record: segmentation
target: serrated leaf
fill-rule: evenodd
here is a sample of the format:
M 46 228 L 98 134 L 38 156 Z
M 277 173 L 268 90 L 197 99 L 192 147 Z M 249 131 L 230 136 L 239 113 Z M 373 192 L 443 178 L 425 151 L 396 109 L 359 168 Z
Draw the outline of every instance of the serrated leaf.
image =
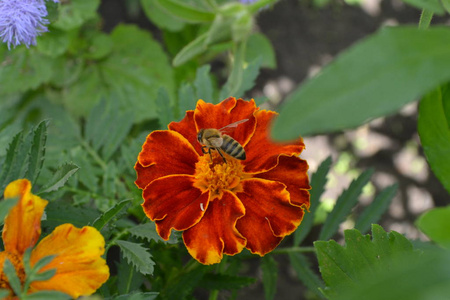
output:
M 3 225 L 5 217 L 7 216 L 10 210 L 14 206 L 15 206 L 19 199 L 20 198 L 10 198 L 6 199 L 2 199 L 0 202 L 0 225 Z
M 31 139 L 29 133 L 24 139 L 22 132 L 15 135 L 7 150 L 5 158 L 2 165 L 2 172 L 0 176 L 0 187 L 2 191 L 8 183 L 19 178 L 23 178 L 28 168 L 29 159 L 28 152 L 30 147 Z
M 398 188 L 398 184 L 394 184 L 382 190 L 375 198 L 372 202 L 362 213 L 357 220 L 354 227 L 356 229 L 363 233 L 367 232 L 370 228 L 371 224 L 377 223 L 382 214 L 385 212 L 392 200 L 396 193 Z
M 197 99 L 201 99 L 207 102 L 209 102 L 213 101 L 213 88 L 211 79 L 209 74 L 210 72 L 210 65 L 205 65 L 197 69 L 196 76 L 194 83 L 194 84 L 196 91 Z
M 146 239 L 148 241 L 154 240 L 172 244 L 178 242 L 178 238 L 179 238 L 178 234 L 176 232 L 172 232 L 172 233 L 168 241 L 166 241 L 159 236 L 156 230 L 156 227 L 154 222 L 149 222 L 147 223 L 141 224 L 134 227 L 129 228 L 128 230 L 133 236 Z
M 240 289 L 244 287 L 248 286 L 256 282 L 256 278 L 249 277 L 235 276 L 223 274 L 208 274 L 207 276 L 203 276 L 200 286 L 204 287 L 210 290 L 222 290 L 224 289 L 229 290 Z
M 43 121 L 37 125 L 36 128 L 31 131 L 32 139 L 31 143 L 31 147 L 29 157 L 29 162 L 27 172 L 25 176 L 27 178 L 33 183 L 37 181 L 44 162 L 45 156 L 45 149 L 47 134 L 47 121 Z
M 86 207 L 75 207 L 61 201 L 50 201 L 46 208 L 47 219 L 42 221 L 43 231 L 47 232 L 51 232 L 55 227 L 65 223 L 70 223 L 79 228 L 91 223 L 98 217 L 98 211 L 94 209 Z
M 8 258 L 5 258 L 4 261 L 3 267 L 3 271 L 6 276 L 8 280 L 8 283 L 16 295 L 20 295 L 21 293 L 21 282 L 17 274 L 13 264 L 12 264 Z
M 316 241 L 314 244 L 318 258 L 320 271 L 325 282 L 328 288 L 327 295 L 334 297 L 342 289 L 352 288 L 358 285 L 358 279 L 363 273 L 367 271 L 375 273 L 380 271 L 384 268 L 388 268 L 392 261 L 397 257 L 414 253 L 411 242 L 399 233 L 393 231 L 388 234 L 378 225 L 374 224 L 372 227 L 372 241 L 369 235 L 362 235 L 357 229 L 346 230 L 344 234 L 346 246 L 341 246 L 332 240 L 327 242 L 323 241 Z
M 262 258 L 261 268 L 262 270 L 262 280 L 264 288 L 265 295 L 265 299 L 268 300 L 274 299 L 277 289 L 278 269 L 278 265 L 272 255 L 267 255 Z
M 154 267 L 154 263 L 151 257 L 153 257 L 139 244 L 121 240 L 117 240 L 116 243 L 120 248 L 124 257 L 126 258 L 128 262 L 134 266 L 139 272 L 145 275 L 149 274 L 153 274 Z
M 72 163 L 66 163 L 58 167 L 58 168 L 52 178 L 47 184 L 47 185 L 43 187 L 39 194 L 44 193 L 55 191 L 59 189 L 64 186 L 67 181 L 74 173 L 78 171 L 79 167 L 76 165 Z
M 364 186 L 368 183 L 374 171 L 373 169 L 369 169 L 364 172 L 355 180 L 353 180 L 348 189 L 343 191 L 343 193 L 339 196 L 333 209 L 327 217 L 321 231 L 319 236 L 319 240 L 326 240 L 330 238 L 338 229 L 340 224 L 347 216 L 351 211 L 351 210 L 356 204 Z
M 431 168 L 446 190 L 450 193 L 450 155 L 448 155 L 450 148 L 450 121 L 446 112 L 450 111 L 450 84 L 446 84 L 427 94 L 420 102 L 419 108 L 418 131 L 424 152 L 428 162 Z
M 14 162 L 17 156 L 18 150 L 21 144 L 22 140 L 22 132 L 19 132 L 19 133 L 15 135 L 8 148 L 6 152 L 6 155 L 3 162 L 1 166 L 0 181 L 0 190 L 4 190 L 4 189 L 9 182 L 11 177 L 9 175 Z
M 433 241 L 445 248 L 450 249 L 450 233 L 448 229 L 450 226 L 450 206 L 445 207 L 441 207 L 432 209 L 426 212 L 419 217 L 416 222 L 417 227 L 424 233 Z
M 136 292 L 131 294 L 126 294 L 118 296 L 113 298 L 115 300 L 154 300 L 158 297 L 159 293 L 157 292 L 146 292 L 144 293 L 140 292 Z
M 100 231 L 104 226 L 114 219 L 115 219 L 116 215 L 120 213 L 130 202 L 131 204 L 131 200 L 123 200 L 115 205 L 115 206 L 111 208 L 100 216 L 95 220 L 92 226 L 96 228 L 96 229 Z
M 279 117 L 275 121 L 271 131 L 273 139 L 286 140 L 297 138 L 300 133 L 302 136 L 339 130 L 357 126 L 371 119 L 394 113 L 407 103 L 415 100 L 440 84 L 450 79 L 450 50 L 448 46 L 450 42 L 450 29 L 445 27 L 434 27 L 427 30 L 421 30 L 414 27 L 399 26 L 382 29 L 375 34 L 352 46 L 321 71 L 320 75 L 309 80 L 298 89 L 290 95 L 281 109 Z
M 315 294 L 321 299 L 326 299 L 322 293 L 318 290 L 324 288 L 324 284 L 317 275 L 311 268 L 309 260 L 305 256 L 300 253 L 289 253 L 290 262 L 296 273 L 301 282 L 311 291 Z
M 189 110 L 194 110 L 196 106 L 197 101 L 196 97 L 194 93 L 194 90 L 191 84 L 186 83 L 184 84 L 183 84 L 179 90 L 178 94 L 179 100 L 179 105 L 180 117 L 184 117 L 186 112 Z
M 34 292 L 31 294 L 26 295 L 26 300 L 62 300 L 71 299 L 73 298 L 69 295 L 58 291 L 36 291 L 38 292 Z
M 316 172 L 311 176 L 310 205 L 309 212 L 305 214 L 301 224 L 295 232 L 294 235 L 294 245 L 297 246 L 305 239 L 307 235 L 310 231 L 312 227 L 314 220 L 315 213 L 320 204 L 320 198 L 324 191 L 327 183 L 327 177 L 332 161 L 331 156 L 330 156 L 322 162 L 319 166 Z
M 159 121 L 161 129 L 162 128 L 167 128 L 167 125 L 174 120 L 173 106 L 171 104 L 170 98 L 168 94 L 166 89 L 162 88 L 161 87 L 158 91 L 158 95 L 156 100 L 158 116 Z
M 169 14 L 176 17 L 181 19 L 187 22 L 196 23 L 210 22 L 213 21 L 215 14 L 211 12 L 206 11 L 184 3 L 172 0 L 156 0 L 156 4 L 166 11 Z

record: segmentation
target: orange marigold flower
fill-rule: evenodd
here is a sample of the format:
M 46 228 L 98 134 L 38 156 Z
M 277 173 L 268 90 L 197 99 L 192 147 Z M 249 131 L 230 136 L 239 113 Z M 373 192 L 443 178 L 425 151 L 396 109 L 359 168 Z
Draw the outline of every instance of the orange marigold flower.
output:
M 84 295 L 89 295 L 95 292 L 109 277 L 109 269 L 101 255 L 103 255 L 105 242 L 103 237 L 95 228 L 88 226 L 79 229 L 70 224 L 64 224 L 55 228 L 53 232 L 41 240 L 31 252 L 30 263 L 32 267 L 44 256 L 55 255 L 52 261 L 40 270 L 56 269 L 55 275 L 47 281 L 32 281 L 29 292 L 35 292 L 41 290 L 54 290 L 63 292 L 75 298 Z M 8 279 L 3 271 L 4 262 L 7 257 L 15 267 L 17 274 L 23 285 L 25 278 L 25 273 L 23 263 L 23 257 L 27 248 L 34 247 L 41 233 L 41 219 L 44 209 L 48 202 L 31 193 L 31 183 L 26 179 L 20 179 L 9 184 L 4 191 L 4 199 L 19 197 L 18 203 L 10 211 L 5 220 L 2 235 L 5 251 L 0 252 L 0 288 L 10 290 L 13 295 Z
M 254 101 L 246 101 L 230 97 L 216 105 L 199 100 L 196 109 L 188 111 L 182 121 L 169 123 L 168 130 L 153 131 L 147 138 L 138 157 L 135 167 L 137 174 L 136 185 L 143 190 L 143 208 L 147 216 L 156 223 L 157 232 L 165 241 L 169 238 L 172 229 L 183 231 L 183 240 L 190 254 L 202 264 L 212 264 L 220 262 L 224 254 L 234 255 L 242 251 L 244 247 L 262 256 L 274 249 L 286 235 L 290 234 L 300 225 L 305 209 L 309 208 L 309 182 L 307 174 L 308 163 L 298 157 L 304 148 L 303 139 L 287 144 L 276 144 L 269 139 L 269 127 L 276 113 L 271 111 L 259 110 Z M 235 159 L 239 156 L 239 148 L 234 141 L 228 141 L 221 146 L 224 160 L 214 148 L 210 152 L 198 141 L 205 138 L 201 129 L 219 129 L 239 121 L 228 134 L 245 149 L 246 158 L 242 160 Z

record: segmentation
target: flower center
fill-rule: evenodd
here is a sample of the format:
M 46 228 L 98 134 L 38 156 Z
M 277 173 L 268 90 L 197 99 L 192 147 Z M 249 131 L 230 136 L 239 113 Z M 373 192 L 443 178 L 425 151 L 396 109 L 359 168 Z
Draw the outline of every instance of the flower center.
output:
M 243 172 L 243 167 L 240 161 L 228 156 L 226 158 L 226 164 L 216 151 L 211 151 L 213 162 L 208 154 L 206 154 L 200 157 L 200 160 L 196 163 L 195 180 L 194 186 L 198 188 L 203 192 L 210 190 L 210 200 L 217 198 L 222 198 L 223 190 L 227 190 L 235 193 L 243 191 L 241 183 L 241 180 L 249 176 Z
M 3 267 L 6 258 L 11 262 L 14 267 L 16 271 L 16 273 L 22 284 L 24 283 L 25 279 L 25 273 L 22 260 L 18 255 L 12 253 L 8 253 L 4 251 L 0 253 L 0 262 Z M 7 277 L 2 268 L 1 272 L 0 273 L 0 289 L 7 289 L 12 291 L 12 288 L 10 286 L 8 277 Z

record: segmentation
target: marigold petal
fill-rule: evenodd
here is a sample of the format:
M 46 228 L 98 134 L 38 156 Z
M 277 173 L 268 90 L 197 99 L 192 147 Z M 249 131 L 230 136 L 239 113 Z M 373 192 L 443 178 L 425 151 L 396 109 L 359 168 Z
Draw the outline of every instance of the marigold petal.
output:
M 216 105 L 199 100 L 194 115 L 195 122 L 198 130 L 206 128 L 211 128 L 220 129 L 230 124 L 245 119 L 249 119 L 246 122 L 239 124 L 237 128 L 230 128 L 230 132 L 226 131 L 224 133 L 228 134 L 234 139 L 244 146 L 248 143 L 255 130 L 255 126 L 256 120 L 253 113 L 258 110 L 253 99 L 251 101 L 247 101 L 240 99 L 236 100 L 234 97 L 230 97 Z
M 262 110 L 255 113 L 257 122 L 255 131 L 250 141 L 245 147 L 247 158 L 245 161 L 245 171 L 249 173 L 254 173 L 263 172 L 271 169 L 276 166 L 279 154 L 284 154 L 289 156 L 294 155 L 299 155 L 305 147 L 302 139 L 299 139 L 293 142 L 287 143 L 276 143 L 270 139 L 270 129 L 271 123 L 277 114 L 275 112 Z
M 143 192 L 144 203 L 142 204 L 144 211 L 149 218 L 155 222 L 158 233 L 165 240 L 169 239 L 172 228 L 180 231 L 185 230 L 198 223 L 205 213 L 201 208 L 205 209 L 208 205 L 209 197 L 209 192 L 203 193 L 198 189 L 193 186 L 195 177 L 186 175 L 171 175 L 154 180 L 148 185 Z
M 210 202 L 202 219 L 194 226 L 183 232 L 183 240 L 190 254 L 196 259 L 203 264 L 212 264 L 220 262 L 224 254 L 233 255 L 240 253 L 245 246 L 246 242 L 245 238 L 236 230 L 236 221 L 246 213 L 244 207 L 238 198 L 230 192 L 224 190 L 223 197 Z
M 244 205 L 246 212 L 245 216 L 239 219 L 236 225 L 239 232 L 247 239 L 247 243 L 246 247 L 253 253 L 263 255 L 273 250 L 281 241 L 283 237 L 293 232 L 299 226 L 304 214 L 303 209 L 290 203 L 290 196 L 285 185 L 279 182 L 260 179 L 250 179 L 242 181 L 243 189 L 243 193 L 237 193 L 237 196 Z
M 101 255 L 103 255 L 105 242 L 103 237 L 94 227 L 86 226 L 80 229 L 75 227 L 71 224 L 64 224 L 55 228 L 55 230 L 41 241 L 32 252 L 31 257 L 31 264 L 33 265 L 39 260 L 48 255 L 56 255 L 56 257 L 47 265 L 41 271 L 56 269 L 56 273 L 51 279 L 44 281 L 34 281 L 31 285 L 32 291 L 45 290 L 57 290 L 68 294 L 77 299 L 80 295 L 89 295 L 95 292 L 109 277 L 109 269 Z
M 179 133 L 186 139 L 189 141 L 199 155 L 203 155 L 202 149 L 202 145 L 198 142 L 197 137 L 198 130 L 194 121 L 194 110 L 190 110 L 186 112 L 185 117 L 179 122 L 171 122 L 168 126 L 169 130 L 175 131 Z
M 287 190 L 290 194 L 290 199 L 291 203 L 299 206 L 304 205 L 309 209 L 309 194 L 308 190 L 311 188 L 309 184 L 308 173 L 307 175 L 308 166 L 307 162 L 296 156 L 283 156 L 278 156 L 278 165 L 266 172 L 256 174 L 254 177 L 280 182 L 286 185 Z
M 198 160 L 198 155 L 192 146 L 180 133 L 173 131 L 166 130 L 164 131 L 155 131 L 148 135 L 146 140 L 142 147 L 142 151 L 138 154 L 138 160 L 135 166 L 137 174 L 137 179 L 135 182 L 138 187 L 142 189 L 146 187 L 150 182 L 157 178 L 173 174 L 184 174 L 193 175 L 195 171 L 195 164 Z M 171 150 L 165 150 L 169 148 Z
M 5 199 L 19 197 L 17 204 L 10 210 L 5 220 L 2 236 L 6 251 L 12 253 L 22 255 L 26 249 L 35 245 L 41 233 L 41 219 L 44 209 L 48 202 L 45 200 L 31 193 L 31 184 L 29 180 L 25 179 L 20 179 L 9 183 L 4 192 Z

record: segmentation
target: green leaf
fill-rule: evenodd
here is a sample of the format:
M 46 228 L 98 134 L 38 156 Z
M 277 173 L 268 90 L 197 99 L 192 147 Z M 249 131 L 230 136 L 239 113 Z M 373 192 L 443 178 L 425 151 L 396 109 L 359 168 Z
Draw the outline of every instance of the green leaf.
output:
M 310 262 L 305 256 L 300 253 L 288 253 L 290 259 L 291 265 L 295 270 L 298 277 L 303 284 L 318 297 L 321 299 L 325 299 L 324 295 L 318 290 L 324 288 L 324 284 L 315 272 L 311 269 Z
M 357 286 L 360 276 L 367 270 L 373 273 L 378 272 L 384 268 L 389 268 L 394 258 L 413 253 L 413 248 L 411 242 L 402 235 L 394 231 L 388 234 L 378 225 L 372 225 L 372 232 L 373 237 L 371 242 L 369 235 L 362 235 L 358 230 L 354 229 L 344 231 L 345 243 L 344 247 L 332 240 L 327 242 L 323 241 L 316 241 L 314 244 L 318 258 L 320 271 L 323 279 L 328 287 L 327 294 L 331 298 L 339 294 L 342 289 L 353 288 Z
M 418 130 L 423 149 L 431 168 L 436 176 L 440 181 L 450 194 L 450 155 L 448 155 L 450 151 L 450 122 L 446 115 L 446 107 L 450 107 L 450 84 L 447 84 L 426 95 L 421 101 L 419 107 Z
M 276 69 L 276 59 L 274 50 L 270 41 L 266 36 L 260 33 L 255 33 L 250 35 L 247 42 L 247 47 L 245 57 L 247 61 L 252 61 L 256 58 L 260 56 L 262 57 L 261 66 L 272 69 Z
M 36 46 L 39 51 L 44 54 L 51 57 L 56 57 L 61 55 L 66 52 L 69 46 L 70 42 L 70 35 L 63 31 L 56 29 L 51 29 L 50 31 L 45 33 L 45 35 L 37 38 L 37 44 Z
M 120 213 L 127 205 L 131 203 L 131 200 L 123 200 L 111 208 L 100 216 L 95 220 L 92 226 L 99 230 L 99 231 L 110 222 L 115 219 L 116 215 Z
M 112 299 L 117 300 L 154 300 L 158 297 L 159 293 L 157 292 L 144 292 L 146 293 L 140 292 L 135 292 L 131 294 L 126 294 L 117 296 Z
M 27 178 L 33 183 L 37 181 L 44 162 L 45 154 L 45 147 L 47 135 L 47 121 L 43 121 L 37 125 L 35 129 L 32 129 L 32 138 L 31 145 L 29 162 L 27 172 L 25 176 Z
M 194 90 L 191 84 L 186 83 L 184 84 L 183 84 L 179 90 L 179 103 L 180 117 L 184 117 L 185 113 L 189 110 L 194 110 L 196 106 L 196 104 L 198 100 L 194 94 Z
M 174 116 L 173 107 L 171 104 L 170 98 L 165 88 L 160 88 L 158 92 L 158 97 L 157 95 L 156 101 L 158 116 L 160 126 L 162 129 L 166 129 L 169 123 L 173 121 L 174 121 Z
M 210 65 L 205 65 L 197 69 L 196 77 L 194 83 L 194 84 L 196 90 L 197 100 L 201 99 L 207 102 L 212 102 L 213 100 L 213 88 L 211 79 L 209 74 L 210 72 Z
M 338 229 L 341 222 L 347 217 L 351 210 L 356 204 L 364 186 L 368 183 L 374 171 L 373 169 L 369 169 L 364 172 L 355 180 L 353 180 L 348 189 L 343 191 L 343 193 L 339 196 L 333 209 L 327 217 L 321 231 L 319 236 L 319 240 L 326 240 L 330 238 Z
M 197 37 L 178 52 L 174 58 L 172 63 L 174 67 L 177 67 L 182 65 L 194 57 L 206 51 L 206 47 L 205 42 L 208 36 L 208 32 L 202 34 Z
M 117 267 L 117 290 L 119 294 L 127 294 L 131 292 L 139 289 L 144 280 L 144 276 L 133 268 L 131 264 L 127 263 L 127 262 L 123 257 Z
M 141 4 L 145 14 L 155 25 L 162 29 L 166 29 L 170 31 L 179 31 L 185 26 L 185 22 L 184 22 L 178 18 L 174 17 L 171 13 L 165 12 L 167 11 L 157 4 L 157 0 L 141 0 Z
M 354 227 L 356 229 L 363 233 L 367 232 L 370 228 L 371 224 L 377 223 L 381 216 L 386 210 L 391 202 L 396 193 L 398 188 L 398 184 L 394 184 L 382 190 L 375 198 L 372 202 L 362 213 L 357 220 Z
M 169 14 L 179 18 L 187 22 L 193 23 L 197 23 L 210 22 L 214 20 L 214 13 L 199 9 L 193 6 L 180 2 L 173 0 L 155 0 L 156 4 L 166 11 Z
M 34 292 L 31 294 L 27 295 L 21 299 L 28 300 L 62 300 L 71 299 L 73 298 L 69 295 L 58 291 L 36 291 L 38 292 Z
M 21 282 L 17 274 L 13 264 L 12 264 L 8 258 L 4 259 L 3 271 L 7 278 L 10 286 L 16 295 L 21 295 Z
M 139 244 L 121 240 L 117 240 L 116 243 L 120 248 L 124 257 L 126 258 L 128 262 L 134 266 L 139 272 L 145 275 L 149 274 L 153 274 L 154 267 L 154 263 L 151 257 L 153 257 Z
M 440 1 L 441 0 L 402 0 L 402 1 L 415 7 L 420 9 L 424 9 L 431 12 L 441 15 L 443 15 L 445 11 L 443 6 Z
M 177 232 L 172 232 L 172 233 L 168 241 L 166 241 L 159 236 L 156 230 L 156 227 L 154 222 L 146 222 L 148 223 L 141 224 L 134 227 L 129 228 L 128 230 L 133 236 L 145 239 L 148 241 L 154 240 L 155 241 L 165 242 L 166 243 L 173 244 L 178 242 L 179 234 L 178 236 Z
M 42 221 L 43 232 L 51 232 L 55 227 L 66 223 L 70 223 L 77 227 L 81 228 L 87 224 L 92 224 L 94 220 L 98 217 L 98 210 L 86 207 L 76 207 L 65 202 L 59 201 L 50 201 L 45 210 L 46 212 L 47 219 Z
M 7 149 L 5 158 L 1 165 L 0 182 L 0 190 L 4 190 L 4 189 L 8 183 L 9 184 L 10 180 L 12 176 L 8 175 L 12 172 L 13 163 L 17 158 L 16 159 L 18 151 L 18 150 L 22 141 L 22 132 L 19 132 L 19 133 L 15 135 L 13 139 L 9 145 L 8 149 Z
M 7 199 L 2 199 L 0 202 L 0 225 L 4 225 L 3 224 L 5 218 L 8 214 L 11 208 L 16 205 L 16 204 L 19 199 L 20 198 L 9 198 Z
M 234 276 L 223 274 L 208 274 L 203 277 L 199 285 L 210 290 L 220 290 L 224 289 L 229 290 L 240 289 L 250 285 L 256 282 L 256 279 L 251 277 Z
M 78 166 L 72 163 L 66 163 L 60 166 L 59 166 L 55 173 L 48 183 L 39 191 L 39 194 L 44 193 L 46 193 L 58 190 L 62 187 L 64 186 L 67 181 L 73 174 L 79 170 Z
M 267 255 L 262 258 L 261 268 L 262 270 L 262 280 L 264 288 L 265 295 L 265 299 L 268 300 L 274 299 L 277 289 L 278 269 L 278 265 L 272 255 Z
M 320 204 L 320 198 L 324 191 L 327 183 L 327 177 L 332 161 L 331 156 L 330 156 L 322 162 L 315 173 L 311 177 L 310 204 L 309 213 L 306 213 L 303 219 L 301 224 L 295 232 L 294 235 L 294 245 L 297 246 L 305 239 L 307 235 L 310 231 L 313 225 L 315 213 Z
M 0 290 L 0 299 L 6 299 L 9 295 L 10 291 L 9 290 L 1 289 Z
M 450 29 L 443 27 L 435 27 L 428 30 L 421 30 L 409 27 L 384 28 L 347 50 L 321 71 L 319 75 L 304 84 L 287 99 L 272 129 L 272 137 L 283 140 L 296 138 L 300 134 L 304 136 L 314 134 L 334 131 L 357 126 L 371 119 L 393 113 L 405 104 L 416 99 L 438 85 L 450 79 L 450 50 L 448 46 L 450 42 Z
M 31 132 L 24 138 L 22 132 L 15 135 L 7 150 L 5 158 L 2 165 L 2 171 L 0 175 L 0 187 L 2 191 L 8 183 L 14 180 L 24 177 L 26 172 L 28 168 L 29 160 L 29 152 L 31 141 Z
M 424 233 L 433 241 L 445 248 L 450 249 L 450 233 L 448 229 L 450 226 L 450 206 L 445 207 L 435 208 L 426 212 L 419 217 L 416 222 L 417 227 Z
M 96 16 L 96 12 L 100 4 L 100 0 L 92 0 L 88 1 L 82 0 L 72 0 L 69 2 L 65 2 L 60 5 L 59 12 L 59 16 L 58 20 L 51 24 L 54 27 L 66 31 L 68 31 L 80 27 L 87 21 L 94 18 Z

